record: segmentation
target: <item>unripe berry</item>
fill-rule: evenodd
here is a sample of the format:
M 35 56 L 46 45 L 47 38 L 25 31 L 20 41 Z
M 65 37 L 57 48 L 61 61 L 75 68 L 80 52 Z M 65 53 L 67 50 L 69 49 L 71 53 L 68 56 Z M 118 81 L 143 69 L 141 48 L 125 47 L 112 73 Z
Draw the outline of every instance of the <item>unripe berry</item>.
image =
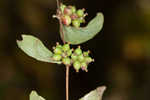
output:
M 75 13 L 76 11 L 76 7 L 75 6 L 71 6 L 72 13 Z
M 87 72 L 88 71 L 87 68 L 87 64 L 84 62 L 81 63 L 81 68 L 82 70 Z
M 64 52 L 65 51 L 66 53 L 66 51 L 70 50 L 70 45 L 68 44 L 64 44 L 62 48 Z
M 62 57 L 62 56 L 58 54 L 54 54 L 52 58 L 52 59 L 56 61 L 60 61 Z
M 74 53 L 73 55 L 72 53 L 71 58 L 74 62 L 75 61 L 78 59 L 78 55 L 77 57 Z
M 85 58 L 85 62 L 88 63 L 95 61 L 90 57 L 88 56 L 86 57 Z
M 64 9 L 64 14 L 67 15 L 71 15 L 72 13 L 72 9 L 71 9 L 67 7 L 65 8 Z
M 74 69 L 75 67 L 76 72 L 79 72 L 79 70 L 81 67 L 81 65 L 79 61 L 75 61 L 73 64 Z
M 77 49 L 76 48 L 74 52 L 77 56 L 78 55 L 82 54 L 82 49 L 81 51 L 80 45 Z
M 66 65 L 71 65 L 71 59 L 68 57 L 64 58 L 63 57 L 62 62 Z
M 61 12 L 64 12 L 64 10 L 66 7 L 66 5 L 62 4 L 60 6 Z
M 83 54 L 81 54 L 78 56 L 78 60 L 81 62 L 84 61 L 84 57 Z
M 77 14 L 73 13 L 75 14 L 73 14 L 70 16 L 72 20 L 74 20 L 78 18 Z
M 85 23 L 85 19 L 82 17 L 78 19 L 80 23 Z
M 81 9 L 77 10 L 77 15 L 80 17 L 84 16 L 84 9 Z
M 62 49 L 60 47 L 56 47 L 54 50 L 55 55 L 56 54 L 60 54 L 61 56 L 62 52 Z
M 72 25 L 77 28 L 81 27 L 80 26 L 80 20 L 76 19 L 72 21 Z
M 84 57 L 85 56 L 88 56 L 89 55 L 89 51 L 87 51 L 83 52 Z
M 71 56 L 73 50 L 71 49 L 66 52 L 67 54 L 67 56 Z
M 70 16 L 66 15 L 65 15 L 61 17 L 61 20 L 63 24 L 69 26 L 71 24 L 71 20 Z

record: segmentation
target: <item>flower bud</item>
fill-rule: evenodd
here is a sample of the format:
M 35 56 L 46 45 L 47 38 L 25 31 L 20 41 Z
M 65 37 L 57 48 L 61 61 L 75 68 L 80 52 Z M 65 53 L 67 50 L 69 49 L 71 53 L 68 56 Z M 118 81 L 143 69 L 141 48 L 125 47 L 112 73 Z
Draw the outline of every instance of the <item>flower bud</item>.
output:
M 78 60 L 81 62 L 84 61 L 84 57 L 83 54 L 81 54 L 78 56 Z
M 55 55 L 56 54 L 60 54 L 61 56 L 62 52 L 62 49 L 60 47 L 56 47 L 54 50 Z
M 65 15 L 69 15 L 69 17 L 72 13 L 72 9 L 71 9 L 67 7 L 65 8 L 64 9 L 64 13 Z
M 70 45 L 68 44 L 64 44 L 62 48 L 64 50 L 62 51 L 66 51 L 70 50 Z
M 74 52 L 77 56 L 78 55 L 82 54 L 82 49 L 81 51 L 80 45 L 77 49 L 76 48 Z
M 81 68 L 81 65 L 79 61 L 75 61 L 73 64 L 73 66 L 77 73 L 78 71 L 79 73 L 79 69 Z
M 93 62 L 95 60 L 88 56 L 86 57 L 85 58 L 85 62 L 88 63 Z
M 52 58 L 52 59 L 56 61 L 60 61 L 62 57 L 62 56 L 58 54 L 54 54 Z
M 74 20 L 78 18 L 77 14 L 73 13 L 75 14 L 73 14 L 70 16 L 72 20 Z
M 69 26 L 71 24 L 71 20 L 70 16 L 66 15 L 65 15 L 61 17 L 61 20 L 63 24 Z
M 78 59 L 78 55 L 77 57 L 74 53 L 73 55 L 72 53 L 71 58 L 74 62 L 75 61 Z
M 80 17 L 84 16 L 84 9 L 81 9 L 77 10 L 77 15 Z
M 71 63 L 71 59 L 68 57 L 64 58 L 63 57 L 62 61 L 65 65 L 69 65 L 70 67 Z
M 77 28 L 81 27 L 80 26 L 80 20 L 76 19 L 72 21 L 72 25 Z
M 81 68 L 82 70 L 87 72 L 88 71 L 87 68 L 87 64 L 84 62 L 81 63 Z

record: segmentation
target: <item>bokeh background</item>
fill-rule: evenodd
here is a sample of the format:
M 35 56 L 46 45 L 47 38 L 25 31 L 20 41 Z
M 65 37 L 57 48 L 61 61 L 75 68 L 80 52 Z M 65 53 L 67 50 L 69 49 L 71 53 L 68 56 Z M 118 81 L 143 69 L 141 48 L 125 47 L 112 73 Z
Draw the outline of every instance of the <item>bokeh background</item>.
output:
M 76 5 L 77 8 L 85 8 L 89 15 L 90 16 L 86 16 L 87 22 L 95 16 L 98 11 L 103 12 L 105 19 L 104 26 L 101 32 L 93 39 L 81 45 L 85 51 L 89 49 L 93 52 L 91 56 L 95 58 L 95 62 L 89 66 L 89 73 L 83 72 L 77 73 L 71 68 L 70 75 L 70 100 L 76 100 L 81 97 L 85 94 L 99 86 L 106 85 L 107 89 L 104 95 L 104 100 L 149 100 L 150 96 L 149 94 L 150 92 L 150 0 L 63 0 L 64 3 L 69 4 Z M 58 41 L 62 43 L 59 36 L 59 27 L 58 20 L 52 18 L 52 16 L 56 11 L 56 0 L 0 0 L 0 100 L 29 100 L 28 96 L 31 90 L 35 90 L 47 100 L 65 100 L 65 67 L 60 65 L 46 63 L 37 61 L 31 58 L 25 54 L 17 47 L 16 43 L 16 39 L 21 39 L 21 34 L 31 34 L 39 38 L 50 49 Z

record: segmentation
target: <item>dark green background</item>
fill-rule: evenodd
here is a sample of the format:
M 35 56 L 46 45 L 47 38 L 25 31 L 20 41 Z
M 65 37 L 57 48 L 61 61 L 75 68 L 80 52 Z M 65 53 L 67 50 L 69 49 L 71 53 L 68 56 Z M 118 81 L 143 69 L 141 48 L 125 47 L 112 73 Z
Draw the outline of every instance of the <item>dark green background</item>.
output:
M 84 72 L 76 73 L 72 68 L 70 72 L 70 100 L 76 100 L 81 97 L 88 92 L 92 90 L 101 85 L 107 85 L 107 90 L 104 95 L 104 100 L 149 100 L 150 96 L 149 94 L 150 90 L 150 5 L 150 0 L 64 0 L 65 3 L 74 5 L 78 8 L 85 8 L 89 15 L 86 18 L 87 22 L 95 16 L 98 11 L 103 12 L 105 19 L 104 26 L 101 32 L 93 39 L 81 45 L 85 51 L 89 49 L 92 53 L 91 56 L 95 58 L 95 62 L 89 66 L 89 73 Z M 56 8 L 56 4 L 55 0 L 0 0 L 0 100 L 28 100 L 28 96 L 31 90 L 35 90 L 47 100 L 65 100 L 65 67 L 62 65 L 50 64 L 36 61 L 25 54 L 17 47 L 16 43 L 16 39 L 21 39 L 21 34 L 31 34 L 39 38 L 50 50 L 57 40 L 62 43 L 59 36 L 59 25 L 57 19 L 52 19 L 52 15 L 55 14 Z

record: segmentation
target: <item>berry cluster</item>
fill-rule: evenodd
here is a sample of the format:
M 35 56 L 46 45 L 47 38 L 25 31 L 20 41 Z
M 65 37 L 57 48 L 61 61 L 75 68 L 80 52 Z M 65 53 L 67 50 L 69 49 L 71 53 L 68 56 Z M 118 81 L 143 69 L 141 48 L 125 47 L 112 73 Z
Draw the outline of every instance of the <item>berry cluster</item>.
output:
M 84 13 L 85 9 L 84 8 L 82 9 L 78 9 L 77 11 L 75 6 L 70 6 L 72 5 L 67 6 L 63 4 L 60 5 L 61 15 L 61 20 L 63 24 L 69 26 L 71 23 L 74 27 L 79 28 L 80 26 L 80 24 L 85 22 L 85 19 L 84 19 L 87 14 L 88 13 Z
M 73 65 L 73 66 L 77 73 L 78 71 L 79 73 L 79 69 L 83 69 L 82 70 L 87 72 L 88 70 L 87 71 L 88 64 L 94 61 L 94 59 L 92 59 L 89 55 L 90 52 L 89 51 L 85 51 L 83 52 L 80 47 L 80 46 L 74 50 L 75 49 L 70 49 L 70 45 L 68 44 L 60 45 L 57 41 L 56 46 L 57 47 L 53 47 L 53 50 L 54 54 L 52 58 L 53 60 L 57 61 L 61 61 L 64 65 L 69 66 Z

